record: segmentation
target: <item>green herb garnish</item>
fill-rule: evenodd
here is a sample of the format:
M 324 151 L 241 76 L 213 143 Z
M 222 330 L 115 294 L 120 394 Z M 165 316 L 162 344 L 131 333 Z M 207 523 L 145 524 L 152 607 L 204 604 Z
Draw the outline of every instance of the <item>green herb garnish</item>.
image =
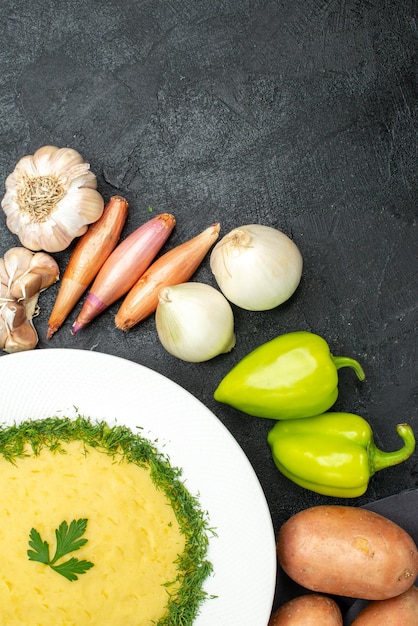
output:
M 38 420 L 29 420 L 12 426 L 0 424 L 0 453 L 8 462 L 15 463 L 17 459 L 40 454 L 44 448 L 55 454 L 66 454 L 64 443 L 75 441 L 82 441 L 87 455 L 90 447 L 111 456 L 115 462 L 120 462 L 122 454 L 124 460 L 149 469 L 151 477 L 156 487 L 164 492 L 174 511 L 181 531 L 185 537 L 185 549 L 177 559 L 178 571 L 176 579 L 166 583 L 168 598 L 165 615 L 157 621 L 156 626 L 191 626 L 199 613 L 202 602 L 211 597 L 203 588 L 204 581 L 212 574 L 212 565 L 207 559 L 209 536 L 216 536 L 215 531 L 208 524 L 207 513 L 200 508 L 198 499 L 189 493 L 181 479 L 181 470 L 171 465 L 168 457 L 158 451 L 156 445 L 127 427 L 118 425 L 111 427 L 105 422 L 94 422 L 87 418 L 79 415 L 74 419 L 63 417 L 54 417 Z M 42 551 L 44 543 L 40 538 L 39 549 Z M 171 588 L 176 585 L 176 592 L 172 595 Z
M 30 539 L 29 544 L 32 549 L 27 551 L 29 560 L 43 563 L 50 566 L 52 569 L 66 578 L 70 581 L 78 580 L 78 575 L 83 574 L 93 567 L 93 563 L 73 557 L 66 561 L 57 563 L 64 556 L 79 549 L 88 542 L 86 538 L 79 539 L 85 532 L 87 524 L 87 519 L 80 519 L 71 522 L 69 527 L 65 520 L 60 524 L 59 528 L 55 530 L 56 540 L 56 550 L 52 559 L 50 559 L 49 545 L 47 541 L 43 541 L 39 533 L 36 529 L 32 528 L 30 532 Z

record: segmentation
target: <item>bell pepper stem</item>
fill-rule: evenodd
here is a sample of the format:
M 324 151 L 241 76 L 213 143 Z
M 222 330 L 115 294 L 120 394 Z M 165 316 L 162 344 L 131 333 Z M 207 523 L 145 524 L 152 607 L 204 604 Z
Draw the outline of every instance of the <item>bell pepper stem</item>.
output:
M 332 359 L 337 370 L 343 367 L 351 367 L 355 372 L 359 380 L 362 381 L 365 379 L 365 373 L 362 367 L 359 362 L 349 357 L 333 356 L 332 355 Z
M 388 467 L 396 465 L 408 459 L 414 452 L 416 443 L 414 434 L 412 428 L 406 424 L 398 424 L 396 428 L 398 434 L 404 442 L 404 446 L 400 449 L 392 452 L 385 452 L 377 448 L 373 442 L 369 448 L 370 467 L 371 475 L 378 471 Z

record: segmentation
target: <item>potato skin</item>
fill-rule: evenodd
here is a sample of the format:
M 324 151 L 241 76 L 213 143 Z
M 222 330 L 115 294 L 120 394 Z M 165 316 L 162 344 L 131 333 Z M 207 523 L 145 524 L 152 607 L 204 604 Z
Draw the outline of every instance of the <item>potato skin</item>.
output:
M 343 626 L 343 620 L 341 612 L 336 602 L 332 599 L 320 594 L 307 594 L 290 600 L 277 609 L 272 615 L 270 620 L 268 626 Z
M 392 521 L 374 512 L 356 507 L 333 505 L 322 505 L 303 510 L 291 517 L 280 529 L 277 540 L 277 551 L 279 563 L 283 569 L 294 581 L 310 590 L 321 593 L 370 600 L 383 600 L 401 594 L 413 585 L 418 575 L 418 552 L 415 543 L 409 534 Z
M 384 600 L 370 602 L 353 621 L 351 626 L 417 626 L 418 622 L 418 588 L 413 585 L 410 589 L 396 597 Z

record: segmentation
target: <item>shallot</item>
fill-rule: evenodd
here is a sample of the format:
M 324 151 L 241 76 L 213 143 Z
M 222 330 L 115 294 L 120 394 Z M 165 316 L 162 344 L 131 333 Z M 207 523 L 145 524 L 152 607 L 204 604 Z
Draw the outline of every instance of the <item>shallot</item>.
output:
M 162 288 L 188 281 L 197 269 L 213 244 L 219 236 L 220 224 L 216 222 L 193 238 L 168 251 L 154 262 L 130 290 L 123 301 L 115 319 L 116 326 L 123 330 L 128 330 L 154 312 L 158 304 L 158 295 Z
M 105 262 L 94 280 L 83 306 L 73 326 L 73 335 L 113 303 L 128 292 L 149 266 L 171 233 L 176 223 L 174 216 L 168 213 L 164 213 L 153 218 L 138 228 L 117 246 Z
M 123 227 L 127 218 L 128 202 L 120 196 L 113 196 L 106 205 L 103 213 L 99 220 L 90 226 L 87 231 L 78 241 L 71 255 L 60 284 L 58 294 L 48 322 L 47 339 L 51 338 L 56 331 L 61 327 L 69 314 L 92 282 L 118 242 Z

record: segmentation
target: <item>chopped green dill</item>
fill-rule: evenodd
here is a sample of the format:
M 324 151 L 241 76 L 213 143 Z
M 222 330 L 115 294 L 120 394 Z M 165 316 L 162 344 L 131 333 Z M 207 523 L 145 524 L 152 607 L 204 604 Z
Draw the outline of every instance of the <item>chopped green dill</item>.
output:
M 16 464 L 16 460 L 35 455 L 39 455 L 44 448 L 54 453 L 65 454 L 65 444 L 74 441 L 81 441 L 87 452 L 90 446 L 119 460 L 121 455 L 127 461 L 149 469 L 151 477 L 156 487 L 165 494 L 173 509 L 181 531 L 185 538 L 185 548 L 176 561 L 178 569 L 176 580 L 165 583 L 169 597 L 165 614 L 154 626 L 191 626 L 199 613 L 202 603 L 211 597 L 203 588 L 203 584 L 213 571 L 212 565 L 207 559 L 210 536 L 216 536 L 215 532 L 209 525 L 207 512 L 202 511 L 197 497 L 190 494 L 181 479 L 181 470 L 171 465 L 168 457 L 162 454 L 153 443 L 124 425 L 109 426 L 105 421 L 94 422 L 83 416 L 79 415 L 73 419 L 66 417 L 50 417 L 45 419 L 25 421 L 16 425 L 0 425 L 0 453 L 6 461 Z M 46 543 L 39 537 L 38 548 L 46 558 Z M 170 588 L 174 583 L 177 587 L 175 595 L 170 595 Z

